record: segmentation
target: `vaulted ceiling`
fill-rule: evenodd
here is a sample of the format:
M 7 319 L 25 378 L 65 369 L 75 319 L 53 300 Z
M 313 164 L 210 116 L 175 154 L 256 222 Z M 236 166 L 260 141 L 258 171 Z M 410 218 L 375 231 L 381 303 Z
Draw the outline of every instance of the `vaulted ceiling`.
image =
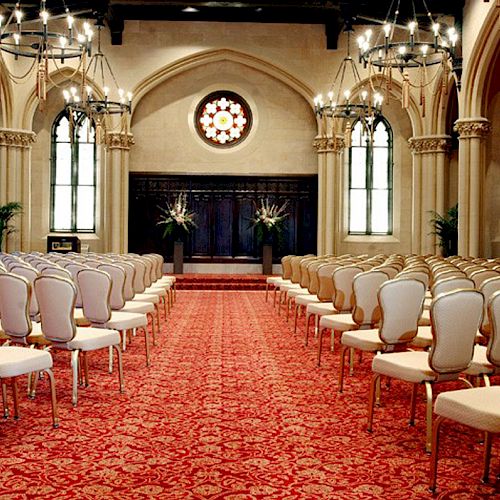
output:
M 54 14 L 63 14 L 65 6 L 75 13 L 86 13 L 91 17 L 103 17 L 110 30 L 113 44 L 121 44 L 123 32 L 126 20 L 212 21 L 245 22 L 324 24 L 327 37 L 327 47 L 332 49 L 336 48 L 339 35 L 346 23 L 359 24 L 382 22 L 387 16 L 390 6 L 400 3 L 398 17 L 402 22 L 413 17 L 413 7 L 418 17 L 426 18 L 425 2 L 433 15 L 452 15 L 460 25 L 464 0 L 365 0 L 284 0 L 280 1 L 258 0 L 231 1 L 177 0 L 46 0 L 47 8 Z M 24 11 L 33 13 L 39 9 L 40 1 L 19 2 Z M 0 6 L 0 11 L 13 6 L 15 2 L 2 2 Z

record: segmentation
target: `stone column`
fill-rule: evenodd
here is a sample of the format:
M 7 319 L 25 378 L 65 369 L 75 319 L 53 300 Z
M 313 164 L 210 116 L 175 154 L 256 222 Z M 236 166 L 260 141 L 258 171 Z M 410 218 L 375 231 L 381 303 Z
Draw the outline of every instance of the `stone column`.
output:
M 31 149 L 36 137 L 35 133 L 31 131 L 0 128 L 0 204 L 3 205 L 9 202 L 20 202 L 23 208 L 22 214 L 14 223 L 16 230 L 7 237 L 3 250 L 9 252 L 18 250 L 23 251 L 30 251 L 31 242 Z
M 455 123 L 455 129 L 459 134 L 459 170 L 458 174 L 459 194 L 458 198 L 459 224 L 458 251 L 460 255 L 477 257 L 481 256 L 482 249 L 481 232 L 483 223 L 482 200 L 485 163 L 485 139 L 491 130 L 490 122 L 484 117 L 458 119 Z
M 339 233 L 339 222 L 338 218 L 340 213 L 341 179 L 342 155 L 345 146 L 343 138 L 339 136 L 331 137 L 319 137 L 314 141 L 314 145 L 317 150 L 318 156 L 318 245 L 317 251 L 318 255 L 327 254 L 333 254 L 337 252 L 337 236 Z
M 447 155 L 451 145 L 451 137 L 446 135 L 433 135 L 429 136 L 412 137 L 408 141 L 413 157 L 413 186 L 412 209 L 412 252 L 419 254 L 436 253 L 439 249 L 439 244 L 436 235 L 432 234 L 432 228 L 429 222 L 432 217 L 432 212 L 437 212 L 442 215 L 449 207 L 444 206 L 447 198 L 446 181 Z
M 124 253 L 128 251 L 128 223 L 129 169 L 129 154 L 130 148 L 134 143 L 133 135 L 129 133 L 113 132 L 106 135 L 106 150 L 104 198 L 104 220 L 105 248 L 107 252 Z

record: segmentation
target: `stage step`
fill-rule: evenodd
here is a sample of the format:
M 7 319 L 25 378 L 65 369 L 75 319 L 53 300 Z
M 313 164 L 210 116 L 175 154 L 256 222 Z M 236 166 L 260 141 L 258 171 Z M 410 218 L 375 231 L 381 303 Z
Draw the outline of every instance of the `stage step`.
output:
M 176 289 L 181 290 L 265 290 L 267 276 L 259 274 L 250 274 L 246 275 L 238 274 L 184 274 L 180 275 L 176 275 Z

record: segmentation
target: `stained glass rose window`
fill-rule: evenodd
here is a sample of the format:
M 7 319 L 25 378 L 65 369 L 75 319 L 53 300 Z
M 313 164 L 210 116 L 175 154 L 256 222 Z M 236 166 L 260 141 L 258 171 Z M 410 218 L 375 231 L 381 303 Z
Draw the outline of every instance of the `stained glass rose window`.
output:
M 251 128 L 252 120 L 250 108 L 244 99 L 236 93 L 228 91 L 217 91 L 206 96 L 200 103 L 197 108 L 196 115 L 196 127 L 201 137 L 210 144 L 216 146 L 232 146 L 241 142 L 248 134 Z

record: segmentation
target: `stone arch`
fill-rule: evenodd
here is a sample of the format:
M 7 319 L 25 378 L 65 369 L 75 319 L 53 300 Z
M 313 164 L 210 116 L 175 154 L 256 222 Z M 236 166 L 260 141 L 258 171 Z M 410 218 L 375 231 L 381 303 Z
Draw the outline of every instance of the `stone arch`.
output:
M 312 110 L 313 104 L 314 92 L 309 86 L 286 71 L 269 62 L 254 56 L 241 52 L 230 49 L 212 49 L 193 54 L 175 61 L 161 68 L 149 75 L 138 84 L 133 91 L 134 97 L 134 108 L 132 112 L 131 122 L 133 120 L 134 110 L 145 95 L 164 81 L 192 69 L 211 63 L 225 61 L 235 62 L 252 68 L 276 79 L 291 88 L 307 101 Z
M 498 5 L 492 5 L 471 51 L 462 88 L 461 95 L 462 100 L 460 108 L 460 117 L 478 117 L 485 116 L 487 112 L 487 104 L 488 86 L 491 80 L 491 73 L 495 67 L 494 63 L 500 49 L 500 39 L 498 36 Z
M 13 110 L 12 95 L 12 86 L 10 81 L 6 75 L 8 74 L 8 70 L 5 65 L 3 59 L 0 59 L 0 126 L 7 128 L 12 126 L 12 114 Z

